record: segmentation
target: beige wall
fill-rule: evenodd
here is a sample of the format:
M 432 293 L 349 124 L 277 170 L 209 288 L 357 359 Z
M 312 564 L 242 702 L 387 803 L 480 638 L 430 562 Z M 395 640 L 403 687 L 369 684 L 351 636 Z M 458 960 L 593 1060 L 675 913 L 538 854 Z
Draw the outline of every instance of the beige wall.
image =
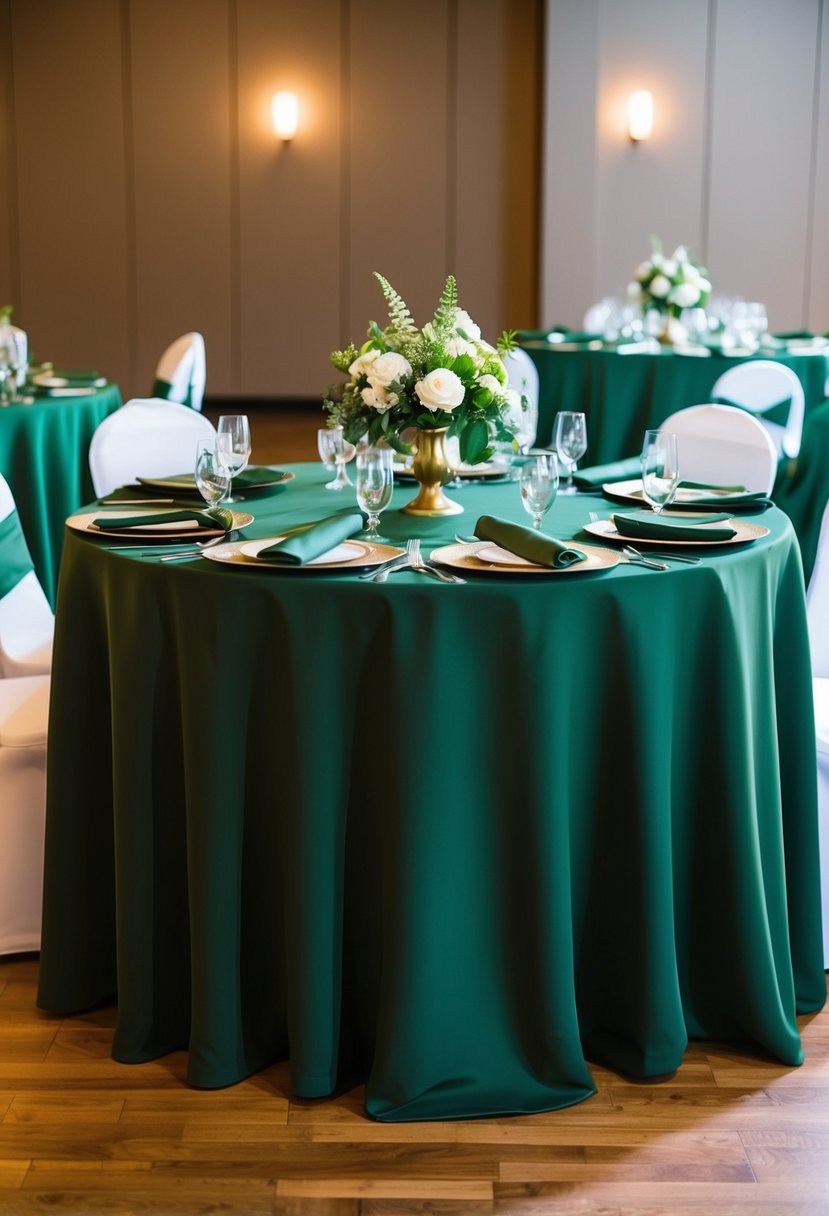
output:
M 829 328 L 829 15 L 823 0 L 547 0 L 546 75 L 540 321 L 578 323 L 591 302 L 623 291 L 636 265 L 650 252 L 650 234 L 658 234 L 667 248 L 686 243 L 708 268 L 717 292 L 766 302 L 772 328 Z M 633 147 L 624 129 L 624 102 L 633 88 L 650 88 L 655 102 L 654 134 L 649 142 Z
M 195 328 L 205 333 L 209 394 L 272 397 L 315 396 L 334 375 L 328 351 L 362 337 L 369 319 L 384 320 L 382 296 L 370 273 L 377 268 L 393 281 L 420 321 L 428 319 L 448 272 L 457 274 L 463 304 L 493 339 L 501 328 L 534 324 L 537 295 L 538 132 L 540 104 L 541 0 L 209 0 L 0 0 L 0 303 L 12 302 L 38 356 L 66 366 L 94 366 L 119 381 L 126 396 L 147 394 L 160 351 L 173 337 Z M 267 126 L 270 95 L 282 86 L 300 93 L 302 129 L 291 146 L 280 146 Z

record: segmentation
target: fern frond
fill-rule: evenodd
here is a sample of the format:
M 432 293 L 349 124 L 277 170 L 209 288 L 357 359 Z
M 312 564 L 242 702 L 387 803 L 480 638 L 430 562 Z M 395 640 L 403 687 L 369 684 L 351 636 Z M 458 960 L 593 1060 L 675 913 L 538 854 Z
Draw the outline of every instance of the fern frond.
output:
M 403 300 L 387 280 L 378 272 L 374 272 L 375 276 L 380 284 L 387 303 L 392 332 L 397 342 L 403 342 L 417 337 L 418 330 L 407 306 Z
M 502 357 L 517 348 L 517 330 L 504 330 L 497 340 L 496 347 L 498 354 Z
M 458 303 L 457 287 L 455 277 L 450 274 L 447 278 L 435 313 L 434 322 L 435 327 L 439 329 L 453 329 Z

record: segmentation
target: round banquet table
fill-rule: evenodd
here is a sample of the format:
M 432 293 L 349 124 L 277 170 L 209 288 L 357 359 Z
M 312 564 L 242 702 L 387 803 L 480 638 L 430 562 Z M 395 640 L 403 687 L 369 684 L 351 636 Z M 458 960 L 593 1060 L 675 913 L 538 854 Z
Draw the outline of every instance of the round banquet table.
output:
M 550 443 L 556 412 L 569 410 L 586 412 L 588 433 L 588 452 L 582 464 L 597 465 L 625 458 L 640 452 L 644 430 L 656 427 L 676 410 L 710 401 L 713 385 L 724 372 L 747 359 L 713 354 L 702 356 L 683 355 L 668 347 L 657 353 L 620 354 L 614 349 L 591 349 L 587 344 L 575 349 L 568 344 L 555 344 L 538 337 L 522 344 L 538 368 L 540 385 L 537 443 Z M 797 374 L 804 387 L 806 416 L 824 400 L 829 359 L 822 354 L 773 354 L 750 355 L 783 363 Z
M 377 585 L 345 573 L 230 568 L 200 556 L 177 564 L 110 550 L 102 541 L 67 532 L 60 580 L 50 719 L 45 897 L 39 1004 L 64 1014 L 117 998 L 114 1058 L 139 1063 L 185 1047 L 193 1085 L 222 1087 L 288 1055 L 294 1092 L 309 1098 L 364 1080 L 366 1110 L 378 1120 L 399 1121 L 538 1111 L 568 1106 L 592 1094 L 591 1059 L 626 1074 L 652 1077 L 678 1068 L 689 1037 L 745 1040 L 792 1066 L 803 1060 L 795 1013 L 818 1009 L 824 1001 L 811 682 L 800 557 L 789 519 L 774 507 L 758 518 L 770 534 L 748 546 L 706 551 L 702 564 L 655 572 L 624 563 L 604 572 L 525 577 L 491 574 L 452 587 L 406 570 Z M 382 529 L 392 540 L 418 534 L 426 552 L 489 512 L 524 523 L 516 483 L 468 484 L 454 493 L 466 512 L 445 522 L 386 512 Z M 245 502 L 256 518 L 244 535 L 267 536 L 349 504 L 321 487 L 330 476 L 319 466 L 295 466 L 296 478 L 277 495 Z M 560 497 L 546 521 L 549 531 L 572 538 L 600 497 Z M 415 493 L 410 484 L 395 488 L 395 508 Z
M 113 383 L 88 395 L 61 397 L 38 396 L 32 404 L 12 404 L 0 410 L 0 471 L 11 487 L 37 575 L 50 602 L 54 607 L 65 519 L 93 494 L 88 462 L 88 450 L 92 435 L 101 421 L 121 405 L 120 392 Z

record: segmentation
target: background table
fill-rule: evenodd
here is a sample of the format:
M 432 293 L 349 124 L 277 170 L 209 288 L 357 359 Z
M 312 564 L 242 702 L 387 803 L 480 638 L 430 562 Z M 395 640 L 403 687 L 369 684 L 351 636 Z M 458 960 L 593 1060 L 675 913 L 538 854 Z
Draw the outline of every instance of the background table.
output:
M 363 1078 L 368 1112 L 386 1121 L 556 1109 L 592 1093 L 587 1058 L 636 1076 L 668 1073 L 679 1064 L 688 1036 L 747 1039 L 792 1066 L 802 1058 L 794 1012 L 819 1008 L 824 999 L 810 672 L 799 554 L 788 519 L 774 508 L 761 516 L 772 534 L 753 545 L 660 574 L 623 564 L 609 573 L 486 579 L 450 587 L 407 571 L 378 586 L 344 575 L 228 569 L 202 558 L 180 565 L 111 552 L 78 535 L 67 535 L 61 572 L 50 725 L 45 910 L 39 1003 L 64 1013 L 119 996 L 115 1058 L 135 1063 L 187 1046 L 190 1080 L 201 1087 L 228 1085 L 290 1051 L 292 1086 L 307 1098 Z M 516 485 L 468 485 L 456 492 L 467 512 L 444 522 L 386 513 L 383 528 L 393 537 L 420 535 L 427 551 L 487 511 L 523 520 Z M 348 503 L 323 489 L 324 469 L 298 465 L 297 480 L 272 499 L 245 502 L 258 515 L 250 536 L 269 535 Z M 600 498 L 560 499 L 547 522 L 562 535 L 573 534 Z M 395 491 L 395 507 L 414 497 L 409 485 Z
M 38 577 L 50 602 L 54 606 L 65 519 L 93 496 L 88 460 L 88 449 L 93 432 L 102 420 L 121 405 L 120 392 L 113 383 L 91 395 L 72 397 L 39 397 L 30 405 L 14 404 L 0 410 L 0 471 L 10 484 Z
M 555 414 L 561 410 L 583 411 L 587 414 L 588 452 L 583 464 L 601 464 L 634 455 L 640 450 L 644 431 L 658 426 L 667 416 L 680 409 L 709 401 L 714 383 L 726 370 L 745 360 L 720 355 L 698 356 L 681 355 L 668 348 L 657 354 L 618 354 L 615 350 L 559 349 L 545 340 L 529 340 L 523 344 L 538 368 L 540 380 L 538 443 L 550 443 Z M 777 355 L 756 355 L 782 363 L 796 372 L 804 387 L 806 415 L 824 400 L 828 361 L 824 355 Z

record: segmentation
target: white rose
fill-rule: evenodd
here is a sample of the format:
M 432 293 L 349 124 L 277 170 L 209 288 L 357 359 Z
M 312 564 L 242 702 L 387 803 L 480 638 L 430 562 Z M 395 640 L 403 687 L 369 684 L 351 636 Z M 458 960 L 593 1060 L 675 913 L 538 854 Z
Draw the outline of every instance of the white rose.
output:
M 448 369 L 438 368 L 429 373 L 415 384 L 415 390 L 420 401 L 427 409 L 451 411 L 462 403 L 465 393 L 464 384 L 454 372 Z
M 649 260 L 641 262 L 634 272 L 636 279 L 641 281 L 647 278 L 651 273 L 653 269 L 652 263 Z
M 701 293 L 708 293 L 712 290 L 712 286 L 709 280 L 700 276 L 698 279 L 697 284 L 698 288 Z
M 677 262 L 672 259 L 667 259 L 663 264 L 661 270 L 664 275 L 669 278 L 673 278 L 677 271 Z
M 375 390 L 371 386 L 362 388 L 360 395 L 364 403 L 369 406 L 376 406 L 377 402 L 377 398 Z
M 651 264 L 653 268 L 661 269 L 667 259 L 660 253 L 656 252 L 652 254 L 651 260 Z
M 395 404 L 397 404 L 397 398 L 396 394 L 386 394 L 384 390 L 377 391 L 373 387 L 369 386 L 361 389 L 361 396 L 365 404 L 376 409 L 378 413 L 382 414 L 386 412 Z
M 668 297 L 669 302 L 680 308 L 694 307 L 698 302 L 700 294 L 698 288 L 694 285 L 690 283 L 683 283 L 673 288 Z
M 398 381 L 411 374 L 412 368 L 408 361 L 401 355 L 395 352 L 387 352 L 380 355 L 372 364 L 367 373 L 370 385 L 376 390 L 387 388 L 394 380 Z
M 476 346 L 469 342 L 459 337 L 455 337 L 448 340 L 445 346 L 446 351 L 448 355 L 453 358 L 463 355 L 468 355 L 475 359 L 478 353 Z
M 465 310 L 457 309 L 455 316 L 455 330 L 462 330 L 468 339 L 473 340 L 478 340 L 481 336 L 481 332 L 480 327 L 476 324 Z
M 686 247 L 682 246 L 678 246 L 674 251 L 673 258 L 678 262 L 688 262 L 688 255 Z
M 649 285 L 648 289 L 651 295 L 658 299 L 666 297 L 671 289 L 671 283 L 663 274 L 657 274 Z
M 350 366 L 348 370 L 350 375 L 356 379 L 361 375 L 366 374 L 371 366 L 379 356 L 381 352 L 376 349 L 371 349 L 358 356 Z
M 494 394 L 499 394 L 501 391 L 501 384 L 495 376 L 490 374 L 485 374 L 478 377 L 477 384 L 483 388 L 488 389 Z
M 641 292 L 641 286 L 639 282 L 636 281 L 632 281 L 626 286 L 625 293 L 628 298 L 635 299 L 640 298 Z

